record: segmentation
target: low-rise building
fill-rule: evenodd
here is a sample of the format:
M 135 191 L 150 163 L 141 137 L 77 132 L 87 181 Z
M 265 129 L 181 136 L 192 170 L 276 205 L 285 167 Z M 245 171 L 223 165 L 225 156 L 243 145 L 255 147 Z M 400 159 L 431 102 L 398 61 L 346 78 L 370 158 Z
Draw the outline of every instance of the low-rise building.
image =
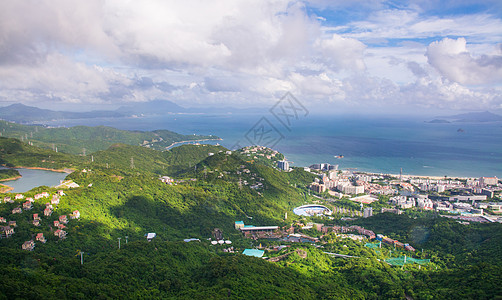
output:
M 79 219 L 80 217 L 80 212 L 77 210 L 75 210 L 75 212 L 74 210 L 70 216 L 71 219 Z
M 26 210 L 30 210 L 34 207 L 33 206 L 32 202 L 28 201 L 27 201 L 23 203 L 23 209 Z
M 22 248 L 23 250 L 32 251 L 34 249 L 35 245 L 34 241 L 32 240 L 28 241 L 27 241 L 23 243 Z
M 63 224 L 67 224 L 68 223 L 68 219 L 66 215 L 63 215 L 59 216 L 59 222 Z
M 44 233 L 37 233 L 36 238 L 36 240 L 42 242 L 42 243 L 46 243 L 46 240 L 43 234 Z
M 44 216 L 51 216 L 51 215 L 53 211 L 53 210 L 49 208 L 45 208 L 44 211 Z
M 18 214 L 22 213 L 22 211 L 21 207 L 17 207 L 12 210 L 12 214 L 15 214 L 20 213 Z
M 59 229 L 55 231 L 54 234 L 56 236 L 61 239 L 66 237 L 67 233 L 63 230 Z
M 9 238 L 13 233 L 14 235 L 14 229 L 12 227 L 8 226 L 1 226 L 0 229 L 1 234 L 2 238 Z

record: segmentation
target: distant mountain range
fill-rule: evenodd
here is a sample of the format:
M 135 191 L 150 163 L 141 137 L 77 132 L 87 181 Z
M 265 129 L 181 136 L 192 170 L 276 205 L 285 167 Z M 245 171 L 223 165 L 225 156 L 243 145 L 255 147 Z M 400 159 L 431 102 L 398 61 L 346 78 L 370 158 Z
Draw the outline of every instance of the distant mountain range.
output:
M 56 111 L 52 110 L 39 108 L 22 104 L 14 104 L 4 107 L 0 107 L 0 119 L 23 124 L 30 124 L 47 121 L 65 119 L 109 118 L 148 115 L 162 115 L 172 113 L 262 113 L 263 109 L 241 109 L 229 107 L 186 108 L 178 105 L 173 102 L 165 100 L 155 100 L 147 102 L 135 103 L 123 106 L 115 110 L 96 110 L 85 112 Z
M 439 116 L 432 120 L 427 123 L 441 123 L 464 122 L 495 122 L 502 121 L 502 116 L 486 111 L 484 112 L 473 112 L 454 115 L 448 116 Z
M 56 111 L 29 106 L 21 104 L 12 104 L 12 105 L 0 108 L 0 118 L 9 121 L 20 123 L 30 123 L 42 121 L 47 121 L 57 119 L 70 119 L 87 118 L 110 117 L 120 117 L 124 115 L 116 111 L 101 111 L 99 110 L 87 112 L 76 112 Z

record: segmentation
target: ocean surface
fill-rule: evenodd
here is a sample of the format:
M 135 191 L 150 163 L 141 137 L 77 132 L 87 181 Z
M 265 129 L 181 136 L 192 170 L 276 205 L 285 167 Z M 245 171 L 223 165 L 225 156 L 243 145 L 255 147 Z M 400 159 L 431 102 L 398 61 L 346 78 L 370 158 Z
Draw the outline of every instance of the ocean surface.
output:
M 49 125 L 60 126 L 86 125 L 91 126 L 103 125 L 128 130 L 145 130 L 166 129 L 185 134 L 212 134 L 221 137 L 223 141 L 214 142 L 231 149 L 252 144 L 258 144 L 271 147 L 285 154 L 293 166 L 308 166 L 314 163 L 324 163 L 337 164 L 341 168 L 352 168 L 362 171 L 399 174 L 401 167 L 404 174 L 466 177 L 495 176 L 502 177 L 502 122 L 484 123 L 449 123 L 441 124 L 424 122 L 433 119 L 424 117 L 340 116 L 318 116 L 312 115 L 291 117 L 287 120 L 278 118 L 267 111 L 262 114 L 170 114 L 163 116 L 154 116 L 134 118 L 84 119 L 52 121 Z M 335 158 L 341 154 L 344 158 Z

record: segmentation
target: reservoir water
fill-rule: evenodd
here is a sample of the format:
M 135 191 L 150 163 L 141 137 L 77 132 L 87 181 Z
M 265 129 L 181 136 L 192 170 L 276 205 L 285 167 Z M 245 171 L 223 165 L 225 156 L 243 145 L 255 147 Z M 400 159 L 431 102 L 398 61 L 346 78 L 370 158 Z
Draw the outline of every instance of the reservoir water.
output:
M 19 168 L 15 169 L 20 173 L 22 177 L 18 179 L 10 181 L 4 181 L 0 183 L 14 188 L 14 189 L 8 192 L 15 193 L 23 193 L 28 191 L 36 187 L 41 186 L 47 186 L 52 187 L 60 184 L 60 181 L 65 179 L 68 173 L 51 171 L 46 170 L 32 169 Z

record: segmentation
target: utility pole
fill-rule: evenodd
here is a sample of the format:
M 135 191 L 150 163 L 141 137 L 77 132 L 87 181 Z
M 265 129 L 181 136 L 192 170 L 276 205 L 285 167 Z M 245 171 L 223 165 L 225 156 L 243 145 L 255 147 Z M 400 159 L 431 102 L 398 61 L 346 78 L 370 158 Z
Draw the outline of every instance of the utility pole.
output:
M 134 167 L 134 159 L 132 156 L 130 160 L 130 165 L 131 169 L 134 169 L 135 165 Z
M 128 242 L 128 236 L 125 236 L 126 240 L 126 245 Z
M 81 265 L 83 265 L 83 256 L 84 252 L 80 251 L 81 261 Z
M 118 241 L 118 249 L 120 249 L 120 242 L 121 238 L 119 236 Z

